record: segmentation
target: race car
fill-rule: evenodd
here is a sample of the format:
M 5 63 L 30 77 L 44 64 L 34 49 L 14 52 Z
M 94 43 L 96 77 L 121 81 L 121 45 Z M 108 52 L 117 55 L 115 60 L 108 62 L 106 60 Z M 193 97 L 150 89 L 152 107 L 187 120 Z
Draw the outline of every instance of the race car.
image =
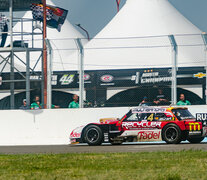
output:
M 118 145 L 124 142 L 145 142 L 160 141 L 164 141 L 169 144 L 177 144 L 183 141 L 187 140 L 191 143 L 200 143 L 207 135 L 207 122 L 202 121 L 196 121 L 195 117 L 189 112 L 187 108 L 179 107 L 137 107 L 133 108 L 120 119 L 116 118 L 110 118 L 100 119 L 100 123 L 90 123 L 85 126 L 78 127 L 71 132 L 70 136 L 70 140 L 71 144 L 83 143 L 87 143 L 89 145 L 99 145 L 110 142 L 113 145 Z

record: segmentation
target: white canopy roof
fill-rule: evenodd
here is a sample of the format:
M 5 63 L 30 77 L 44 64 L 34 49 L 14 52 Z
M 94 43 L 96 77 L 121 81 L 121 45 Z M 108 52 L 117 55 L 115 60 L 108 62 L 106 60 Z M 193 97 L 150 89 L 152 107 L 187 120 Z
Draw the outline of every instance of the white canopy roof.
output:
M 202 32 L 181 14 L 166 0 L 127 0 L 126 4 L 112 20 L 95 38 L 85 45 L 85 69 L 88 70 L 115 69 L 142 68 L 165 67 L 170 67 L 172 63 L 172 47 L 168 35 L 174 35 L 178 45 L 178 66 L 182 67 L 201 66 L 205 65 L 205 60 L 204 45 L 201 34 Z M 77 67 L 71 64 L 64 67 L 67 69 L 72 69 Z M 75 63 L 75 58 L 71 57 L 71 62 Z

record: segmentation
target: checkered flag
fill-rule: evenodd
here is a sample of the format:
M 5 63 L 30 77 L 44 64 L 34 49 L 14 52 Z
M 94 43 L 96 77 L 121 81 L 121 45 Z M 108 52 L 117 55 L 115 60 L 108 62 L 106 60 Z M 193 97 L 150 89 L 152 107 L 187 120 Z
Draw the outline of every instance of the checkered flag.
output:
M 67 16 L 68 11 L 64 9 L 58 7 L 50 6 L 47 5 L 46 8 L 46 12 L 47 26 L 52 27 L 50 28 L 55 28 L 59 31 L 61 30 L 61 26 L 63 25 L 65 20 Z M 33 4 L 35 3 L 31 4 L 31 8 L 33 16 L 33 19 L 39 21 L 43 22 L 43 5 L 41 4 Z
M 31 8 L 33 17 L 33 19 L 39 21 L 43 21 L 43 5 L 41 4 L 31 4 Z M 52 10 L 51 10 L 47 8 L 46 9 L 46 17 L 47 21 L 51 20 L 53 16 L 53 14 Z

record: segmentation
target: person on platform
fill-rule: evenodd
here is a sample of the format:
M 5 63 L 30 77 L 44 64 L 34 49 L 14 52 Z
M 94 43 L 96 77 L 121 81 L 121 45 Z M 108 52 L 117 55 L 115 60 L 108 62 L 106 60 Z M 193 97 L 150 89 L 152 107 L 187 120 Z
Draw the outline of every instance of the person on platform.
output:
M 180 101 L 176 104 L 179 106 L 191 105 L 191 103 L 187 100 L 185 99 L 185 95 L 184 94 L 180 94 Z
M 20 109 L 25 110 L 31 109 L 30 108 L 27 104 L 26 99 L 23 99 L 23 103 L 21 107 L 20 108 Z
M 154 101 L 155 105 L 168 105 L 169 103 L 169 102 L 165 94 L 164 94 L 162 89 L 158 89 L 158 95 L 156 97 Z
M 33 110 L 36 109 L 34 110 L 41 109 L 42 109 L 42 106 L 40 102 L 40 97 L 39 96 L 35 96 L 35 100 L 31 105 L 31 109 Z
M 78 95 L 74 94 L 73 97 L 73 101 L 71 102 L 70 103 L 68 107 L 69 108 L 79 108 L 79 106 L 78 99 L 79 99 Z

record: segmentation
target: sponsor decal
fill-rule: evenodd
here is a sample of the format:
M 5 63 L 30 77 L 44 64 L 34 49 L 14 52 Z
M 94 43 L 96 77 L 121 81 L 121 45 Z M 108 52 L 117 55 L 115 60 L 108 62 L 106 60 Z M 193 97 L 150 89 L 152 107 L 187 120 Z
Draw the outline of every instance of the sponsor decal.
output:
M 72 134 L 71 132 L 70 138 L 78 138 L 82 135 L 80 133 L 74 132 Z
M 151 122 L 145 121 L 142 121 L 138 122 L 122 122 L 122 128 L 128 129 L 132 129 L 147 128 L 161 128 L 161 122 Z
M 90 79 L 90 75 L 88 74 L 84 74 L 84 81 L 88 81 Z
M 161 113 L 165 112 L 166 109 L 164 108 L 133 108 L 132 111 L 132 113 Z
M 207 74 L 205 74 L 201 72 L 197 72 L 199 73 L 192 75 L 196 78 L 199 78 L 200 79 L 207 76 L 205 75 Z
M 136 72 L 136 75 L 134 75 L 131 77 L 131 81 L 135 81 L 135 84 L 139 84 L 140 74 L 140 72 Z
M 104 82 L 108 83 L 113 81 L 114 79 L 115 78 L 111 75 L 103 75 L 103 77 L 102 75 L 100 79 L 103 83 Z
M 52 85 L 57 85 L 57 80 L 58 76 L 56 75 L 52 75 L 52 82 L 51 80 Z
M 201 136 L 207 136 L 207 127 L 203 127 L 203 135 Z
M 207 121 L 207 113 L 196 113 L 196 120 L 199 121 Z
M 200 125 L 198 122 L 196 123 L 189 123 L 189 131 L 196 131 L 196 130 L 200 131 L 201 130 Z
M 145 141 L 156 141 L 161 140 L 161 130 L 157 130 L 155 131 L 142 131 L 138 132 L 137 140 L 140 142 Z
M 84 127 L 85 126 L 80 126 L 82 127 L 79 127 L 73 130 L 70 135 L 70 139 L 76 138 L 80 138 L 81 136 L 82 131 Z
M 67 85 L 71 84 L 74 80 L 75 74 L 64 74 L 60 79 L 59 81 L 61 82 L 61 85 Z
M 41 80 L 41 76 L 39 75 L 31 75 L 30 78 L 30 80 Z
M 172 77 L 170 76 L 164 76 L 160 75 L 160 72 L 153 72 L 153 70 L 150 70 L 146 71 L 142 74 L 140 82 L 141 84 L 154 83 L 169 82 L 173 81 L 172 80 Z

